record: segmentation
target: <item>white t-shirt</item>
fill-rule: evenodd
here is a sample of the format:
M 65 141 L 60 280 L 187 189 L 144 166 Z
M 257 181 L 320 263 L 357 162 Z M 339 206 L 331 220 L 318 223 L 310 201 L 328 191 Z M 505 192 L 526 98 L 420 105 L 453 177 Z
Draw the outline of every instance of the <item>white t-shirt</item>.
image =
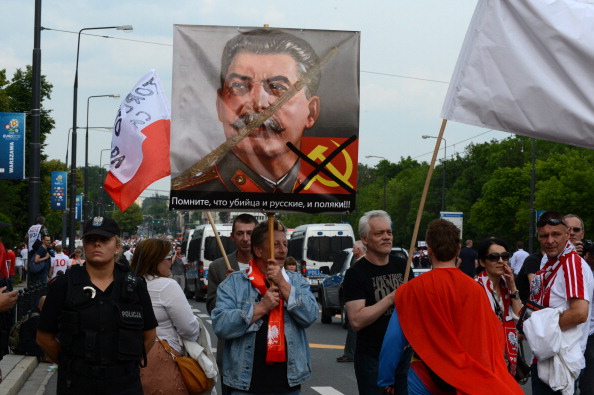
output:
M 71 264 L 70 265 L 70 260 L 68 256 L 62 253 L 57 253 L 54 255 L 56 256 L 51 258 L 51 266 L 53 269 L 52 274 L 52 278 L 56 277 L 58 272 L 62 270 L 62 274 L 66 272 L 67 268 L 69 268 Z
M 522 267 L 524 261 L 529 255 L 529 253 L 522 249 L 520 249 L 514 253 L 510 260 L 510 264 L 512 269 L 517 276 Z
M 184 338 L 193 341 L 197 341 L 199 334 L 199 324 L 197 318 L 194 314 L 180 286 L 175 280 L 168 278 L 147 276 L 147 287 L 151 300 L 155 316 L 158 322 L 157 335 L 161 340 L 166 340 L 172 348 L 181 353 L 183 349 L 179 341 L 178 335 Z

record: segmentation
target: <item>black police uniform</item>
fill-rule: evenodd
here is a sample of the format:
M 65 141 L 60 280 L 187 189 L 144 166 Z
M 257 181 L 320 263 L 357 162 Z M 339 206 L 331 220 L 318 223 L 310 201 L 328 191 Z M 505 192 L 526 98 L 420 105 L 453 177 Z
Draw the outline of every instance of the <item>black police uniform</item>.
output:
M 114 271 L 114 282 L 103 292 L 92 284 L 85 267 L 77 265 L 71 267 L 65 275 L 57 277 L 49 283 L 49 290 L 40 319 L 39 329 L 46 332 L 55 333 L 60 345 L 57 394 L 143 394 L 138 372 L 140 361 L 146 358 L 142 333 L 158 326 L 144 279 L 132 275 L 126 267 L 116 264 Z

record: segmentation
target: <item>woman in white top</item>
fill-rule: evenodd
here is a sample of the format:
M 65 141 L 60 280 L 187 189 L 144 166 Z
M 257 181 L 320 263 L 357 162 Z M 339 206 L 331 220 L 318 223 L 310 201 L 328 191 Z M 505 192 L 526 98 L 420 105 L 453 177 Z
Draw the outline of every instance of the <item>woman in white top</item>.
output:
M 165 240 L 153 239 L 147 239 L 139 244 L 135 250 L 130 267 L 137 275 L 145 278 L 155 315 L 158 321 L 157 336 L 162 341 L 167 342 L 177 356 L 184 355 L 184 350 L 179 338 L 181 337 L 195 342 L 199 335 L 199 323 L 178 283 L 171 278 L 172 252 L 171 243 Z M 188 394 L 176 364 L 161 344 L 156 344 L 149 353 L 147 367 L 141 370 L 141 380 L 145 394 L 159 393 L 168 394 Z

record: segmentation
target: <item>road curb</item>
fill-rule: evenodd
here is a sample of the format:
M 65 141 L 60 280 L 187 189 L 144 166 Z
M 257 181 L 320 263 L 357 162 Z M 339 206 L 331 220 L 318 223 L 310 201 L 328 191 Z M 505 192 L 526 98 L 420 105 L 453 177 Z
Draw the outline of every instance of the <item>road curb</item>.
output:
M 21 357 L 23 356 L 9 355 L 5 355 L 3 359 L 11 359 L 11 357 L 16 360 L 20 359 L 9 372 L 2 372 L 6 375 L 0 385 L 0 395 L 17 395 L 29 377 L 38 365 L 37 357 L 31 356 Z

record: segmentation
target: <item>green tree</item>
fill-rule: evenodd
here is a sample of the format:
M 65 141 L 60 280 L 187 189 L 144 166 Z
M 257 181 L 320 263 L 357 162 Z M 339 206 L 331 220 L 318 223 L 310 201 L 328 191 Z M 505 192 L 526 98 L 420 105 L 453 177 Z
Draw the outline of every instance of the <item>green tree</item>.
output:
M 113 217 L 119 225 L 122 233 L 127 233 L 128 237 L 134 236 L 137 232 L 138 226 L 143 223 L 143 216 L 141 208 L 138 204 L 134 203 L 123 212 L 118 209 L 115 210 Z
M 498 169 L 493 173 L 489 181 L 485 183 L 482 189 L 482 195 L 472 207 L 468 223 L 472 225 L 485 237 L 495 236 L 502 237 L 511 245 L 519 240 L 528 241 L 529 211 L 530 177 L 530 169 L 527 165 L 522 167 L 509 167 Z
M 12 225 L 9 231 L 10 235 L 4 236 L 16 241 L 21 241 L 28 227 L 27 221 L 28 217 L 28 184 L 23 180 L 0 180 L 0 191 L 2 191 L 2 199 L 0 199 L 0 214 L 3 214 Z M 6 69 L 0 69 L 0 112 L 29 112 L 31 108 L 32 94 L 32 68 L 28 65 L 25 71 L 18 69 L 14 74 L 12 79 L 8 80 L 6 76 Z M 51 111 L 44 108 L 44 101 L 51 98 L 52 85 L 46 81 L 46 77 L 42 75 L 41 80 L 40 138 L 41 144 L 41 157 L 42 163 L 45 157 L 43 153 L 46 137 L 54 127 L 54 121 L 51 117 Z M 32 124 L 30 115 L 26 114 L 26 142 L 30 142 Z M 49 185 L 42 180 L 41 189 L 41 195 L 49 196 Z M 29 166 L 29 150 L 25 149 L 25 173 L 30 175 Z M 49 217 L 49 205 L 40 204 L 40 214 Z

